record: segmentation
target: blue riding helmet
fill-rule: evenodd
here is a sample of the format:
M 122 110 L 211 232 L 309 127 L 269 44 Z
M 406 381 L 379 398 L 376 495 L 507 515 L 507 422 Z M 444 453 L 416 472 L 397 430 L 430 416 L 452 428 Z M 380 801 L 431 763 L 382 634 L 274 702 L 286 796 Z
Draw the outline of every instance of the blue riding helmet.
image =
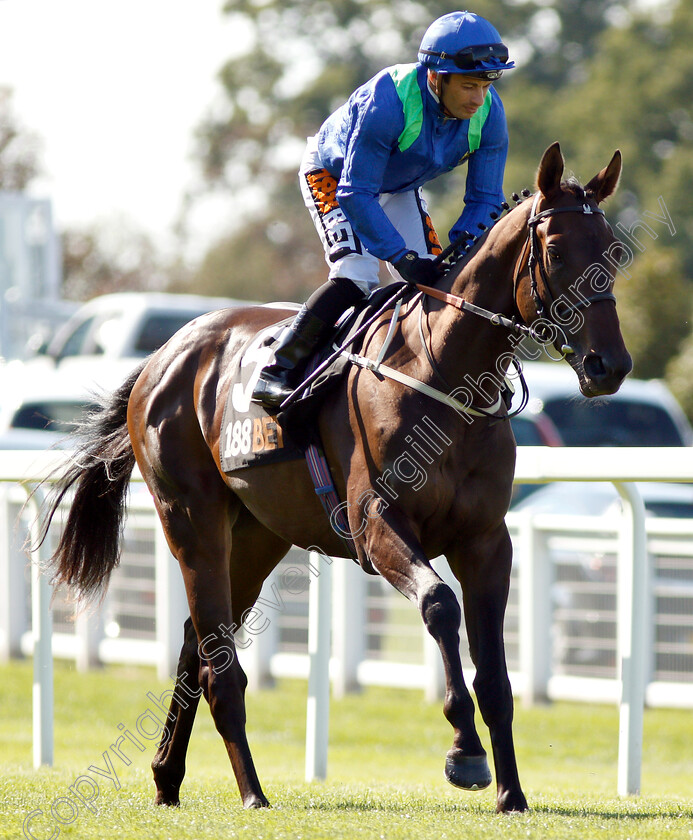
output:
M 418 62 L 439 73 L 467 74 L 490 80 L 499 79 L 504 70 L 515 68 L 514 62 L 508 60 L 508 49 L 502 42 L 498 32 L 486 19 L 467 11 L 457 11 L 442 16 L 431 24 L 422 39 L 418 54 Z

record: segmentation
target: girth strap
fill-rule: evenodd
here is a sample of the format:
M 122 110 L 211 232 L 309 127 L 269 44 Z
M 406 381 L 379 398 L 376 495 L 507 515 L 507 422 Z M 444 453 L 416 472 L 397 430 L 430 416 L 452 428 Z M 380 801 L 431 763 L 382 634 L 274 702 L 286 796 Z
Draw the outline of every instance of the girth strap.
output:
M 328 517 L 329 522 L 344 544 L 350 557 L 358 563 L 356 548 L 350 534 L 348 523 L 340 502 L 326 457 L 320 445 L 312 443 L 307 447 L 305 454 L 308 469 L 315 488 L 316 493 Z

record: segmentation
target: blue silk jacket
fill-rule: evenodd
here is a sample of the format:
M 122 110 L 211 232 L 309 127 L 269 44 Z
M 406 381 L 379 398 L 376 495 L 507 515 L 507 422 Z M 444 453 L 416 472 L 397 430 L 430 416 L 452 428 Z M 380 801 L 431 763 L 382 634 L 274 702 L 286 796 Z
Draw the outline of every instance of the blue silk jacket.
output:
M 338 180 L 337 199 L 350 224 L 370 253 L 384 260 L 395 261 L 407 251 L 405 244 L 377 201 L 381 193 L 397 193 L 415 189 L 467 160 L 468 168 L 463 212 L 449 233 L 451 242 L 464 230 L 479 234 L 478 223 L 489 225 L 492 211 L 499 212 L 503 199 L 502 184 L 507 154 L 508 138 L 504 108 L 497 92 L 490 88 L 484 103 L 471 120 L 460 120 L 444 116 L 438 100 L 428 86 L 426 68 L 418 63 L 386 68 L 352 94 L 348 101 L 327 119 L 318 133 L 318 152 L 323 166 Z

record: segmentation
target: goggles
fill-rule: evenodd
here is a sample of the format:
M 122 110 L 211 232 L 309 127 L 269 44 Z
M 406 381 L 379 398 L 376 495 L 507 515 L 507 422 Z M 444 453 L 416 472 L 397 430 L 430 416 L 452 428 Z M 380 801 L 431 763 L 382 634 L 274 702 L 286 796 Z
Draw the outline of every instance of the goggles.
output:
M 450 60 L 462 71 L 471 72 L 477 70 L 489 78 L 498 78 L 502 72 L 502 68 L 487 69 L 482 66 L 487 62 L 496 62 L 504 64 L 508 62 L 509 54 L 508 47 L 502 43 L 475 45 L 466 47 L 453 54 L 422 49 L 419 51 L 423 54 L 440 57 L 444 60 Z M 490 75 L 495 73 L 499 75 Z

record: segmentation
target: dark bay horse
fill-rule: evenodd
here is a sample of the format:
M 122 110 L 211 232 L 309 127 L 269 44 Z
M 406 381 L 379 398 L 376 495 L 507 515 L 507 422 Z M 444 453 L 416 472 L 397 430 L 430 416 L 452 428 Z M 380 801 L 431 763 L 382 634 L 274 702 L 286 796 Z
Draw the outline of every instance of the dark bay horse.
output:
M 371 567 L 419 607 L 424 624 L 440 648 L 447 680 L 443 712 L 455 731 L 444 771 L 455 786 L 475 790 L 491 784 L 490 769 L 474 723 L 474 704 L 463 678 L 459 649 L 460 604 L 428 560 L 444 554 L 461 585 L 468 640 L 476 671 L 473 686 L 483 719 L 490 731 L 497 787 L 497 811 L 522 811 L 528 807 L 518 777 L 512 734 L 513 702 L 504 654 L 503 625 L 511 567 L 511 544 L 504 520 L 510 502 L 516 446 L 499 392 L 518 335 L 503 322 L 449 304 L 464 301 L 545 334 L 575 370 L 581 392 L 588 397 L 616 392 L 632 365 L 621 336 L 613 294 L 615 237 L 598 205 L 616 189 L 621 167 L 620 152 L 584 187 L 563 177 L 564 162 L 557 142 L 546 151 L 538 169 L 536 194 L 504 214 L 468 258 L 439 283 L 445 301 L 418 294 L 404 303 L 383 362 L 435 390 L 458 395 L 458 409 L 396 380 L 355 365 L 319 411 L 318 426 L 362 566 Z M 182 570 L 190 611 L 165 733 L 152 765 L 159 804 L 178 805 L 186 752 L 201 687 L 226 747 L 245 807 L 267 806 L 245 737 L 245 677 L 236 657 L 232 630 L 256 601 L 265 579 L 291 546 L 320 546 L 327 556 L 345 557 L 344 547 L 318 501 L 304 460 L 223 473 L 220 461 L 220 438 L 225 397 L 241 351 L 258 331 L 294 313 L 267 307 L 222 310 L 195 320 L 149 358 L 89 421 L 81 448 L 57 488 L 45 527 L 67 491 L 74 491 L 66 526 L 53 561 L 56 580 L 89 595 L 102 590 L 119 558 L 119 542 L 129 478 L 136 462 L 151 492 L 170 547 Z M 415 443 L 411 432 L 424 418 L 438 430 L 439 455 L 428 465 L 426 485 L 416 490 L 396 463 Z M 359 353 L 374 359 L 383 345 L 392 312 L 386 312 L 368 329 Z M 492 415 L 463 413 L 470 403 Z

